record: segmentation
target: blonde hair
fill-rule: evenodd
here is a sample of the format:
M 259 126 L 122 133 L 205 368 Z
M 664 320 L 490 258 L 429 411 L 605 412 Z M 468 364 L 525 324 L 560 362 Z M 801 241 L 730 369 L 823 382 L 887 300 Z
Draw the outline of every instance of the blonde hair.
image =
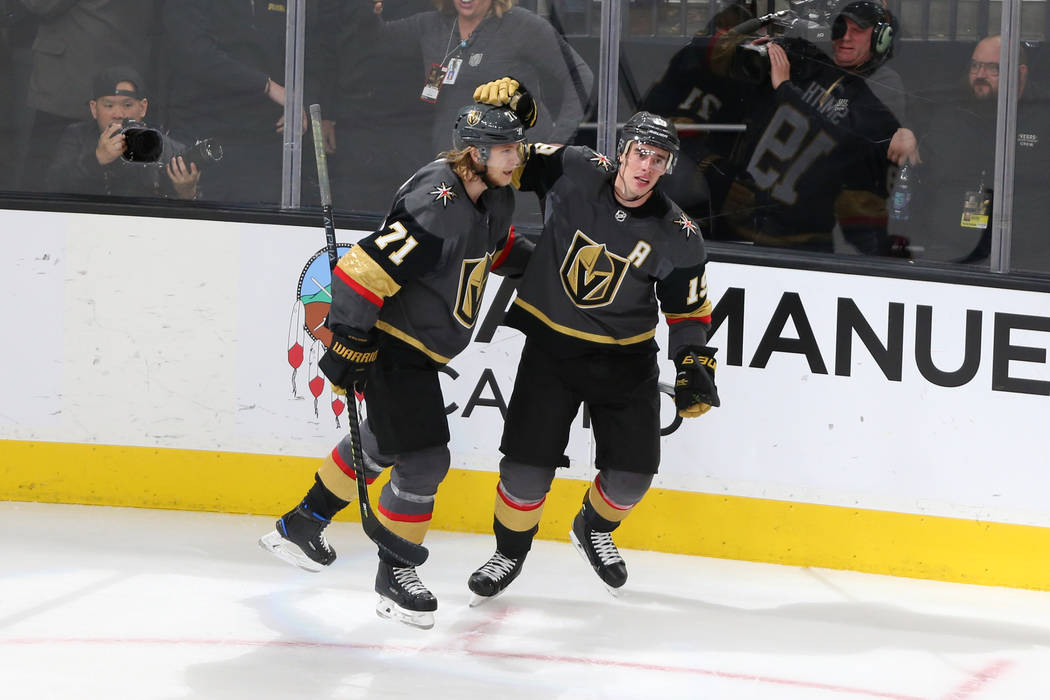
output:
M 438 157 L 443 159 L 449 164 L 453 171 L 465 181 L 472 177 L 476 177 L 475 165 L 472 157 L 472 147 L 468 147 L 463 149 L 452 149 L 439 153 Z
M 495 14 L 497 18 L 502 18 L 503 14 L 509 10 L 514 4 L 515 0 L 492 0 L 492 10 Z M 433 0 L 435 6 L 439 12 L 455 12 L 453 0 Z

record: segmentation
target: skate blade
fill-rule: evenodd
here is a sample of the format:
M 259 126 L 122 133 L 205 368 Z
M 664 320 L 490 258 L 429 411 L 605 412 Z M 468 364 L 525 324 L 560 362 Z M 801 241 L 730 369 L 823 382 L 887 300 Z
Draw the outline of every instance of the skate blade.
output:
M 622 588 L 617 588 L 609 585 L 600 577 L 588 558 L 587 553 L 575 534 L 571 529 L 569 535 L 572 543 L 577 551 L 585 562 L 590 567 L 609 594 L 616 598 L 620 597 L 622 592 Z
M 297 545 L 287 540 L 275 530 L 259 538 L 258 543 L 261 548 L 278 558 L 292 565 L 309 572 L 314 573 L 320 572 L 324 566 L 304 555 Z
M 482 605 L 492 600 L 502 594 L 507 589 L 504 589 L 490 596 L 484 596 L 476 593 L 472 593 L 472 598 L 467 605 L 472 608 Z
M 380 595 L 376 607 L 376 614 L 381 618 L 394 620 L 416 628 L 427 630 L 433 628 L 435 624 L 434 614 L 430 611 L 415 611 L 407 610 L 399 606 L 391 600 Z

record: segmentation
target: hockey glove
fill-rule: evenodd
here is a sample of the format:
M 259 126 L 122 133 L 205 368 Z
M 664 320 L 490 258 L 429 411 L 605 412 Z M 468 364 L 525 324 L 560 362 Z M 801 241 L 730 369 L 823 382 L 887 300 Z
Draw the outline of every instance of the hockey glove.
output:
M 369 368 L 377 356 L 377 345 L 373 333 L 362 333 L 353 328 L 346 336 L 334 332 L 331 344 L 318 363 L 320 369 L 331 382 L 333 391 L 339 394 L 345 394 L 347 389 L 355 386 L 359 389 L 363 389 Z
M 704 414 L 712 407 L 721 406 L 714 380 L 715 371 L 717 364 L 714 358 L 716 348 L 689 346 L 680 351 L 674 361 L 677 370 L 675 386 L 675 403 L 678 410 L 678 415 L 684 418 L 693 418 Z
M 475 91 L 473 97 L 476 102 L 497 106 L 508 105 L 522 123 L 525 128 L 530 128 L 537 122 L 537 110 L 535 101 L 526 89 L 515 79 L 510 76 L 480 85 Z

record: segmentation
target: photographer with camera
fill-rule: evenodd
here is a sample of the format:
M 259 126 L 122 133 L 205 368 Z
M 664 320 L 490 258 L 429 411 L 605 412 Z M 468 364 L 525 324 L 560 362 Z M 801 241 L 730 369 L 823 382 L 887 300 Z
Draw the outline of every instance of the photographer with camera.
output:
M 55 157 L 48 170 L 48 190 L 55 192 L 82 194 L 131 196 L 157 196 L 192 200 L 197 197 L 201 172 L 195 158 L 184 157 L 184 146 L 143 123 L 148 107 L 141 76 L 131 67 L 118 66 L 105 69 L 95 77 L 89 108 L 94 119 L 71 125 L 65 129 L 55 149 Z
M 881 3 L 861 0 L 844 5 L 831 20 L 832 56 L 825 55 L 813 42 L 801 37 L 763 37 L 753 41 L 739 37 L 730 72 L 744 79 L 760 76 L 772 90 L 763 91 L 749 113 L 747 134 L 733 155 L 734 177 L 721 212 L 737 238 L 757 244 L 820 252 L 835 252 L 833 233 L 837 224 L 845 241 L 863 255 L 891 255 L 887 225 L 889 143 L 901 126 L 896 116 L 873 91 L 866 79 L 890 56 L 894 30 Z
M 65 128 L 83 118 L 83 105 L 95 95 L 89 94 L 93 76 L 108 66 L 129 65 L 145 68 L 149 64 L 153 43 L 153 30 L 158 0 L 18 0 L 18 14 L 23 10 L 30 23 L 19 26 L 20 39 L 32 42 L 30 76 L 24 100 L 31 111 L 32 124 L 19 185 L 19 189 L 36 192 L 44 191 L 48 188 L 47 172 L 56 155 L 55 148 Z M 20 32 L 35 32 L 27 36 Z

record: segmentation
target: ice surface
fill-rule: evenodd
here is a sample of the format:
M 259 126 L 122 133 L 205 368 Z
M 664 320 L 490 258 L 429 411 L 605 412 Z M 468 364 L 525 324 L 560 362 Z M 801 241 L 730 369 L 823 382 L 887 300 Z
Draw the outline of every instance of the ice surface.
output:
M 433 532 L 428 538 L 432 556 L 419 575 L 440 600 L 435 629 L 424 631 L 380 619 L 374 614 L 375 549 L 354 523 L 332 523 L 327 533 L 340 558 L 317 575 L 293 568 L 260 550 L 255 540 L 272 527 L 272 518 L 167 511 L 0 502 L 0 697 L 69 700 L 280 698 L 546 699 L 637 698 L 772 698 L 1021 699 L 1050 697 L 1050 594 L 1045 593 L 624 550 L 631 577 L 619 598 L 613 598 L 568 543 L 537 542 L 520 577 L 501 597 L 471 609 L 466 577 L 492 553 L 491 536 Z

